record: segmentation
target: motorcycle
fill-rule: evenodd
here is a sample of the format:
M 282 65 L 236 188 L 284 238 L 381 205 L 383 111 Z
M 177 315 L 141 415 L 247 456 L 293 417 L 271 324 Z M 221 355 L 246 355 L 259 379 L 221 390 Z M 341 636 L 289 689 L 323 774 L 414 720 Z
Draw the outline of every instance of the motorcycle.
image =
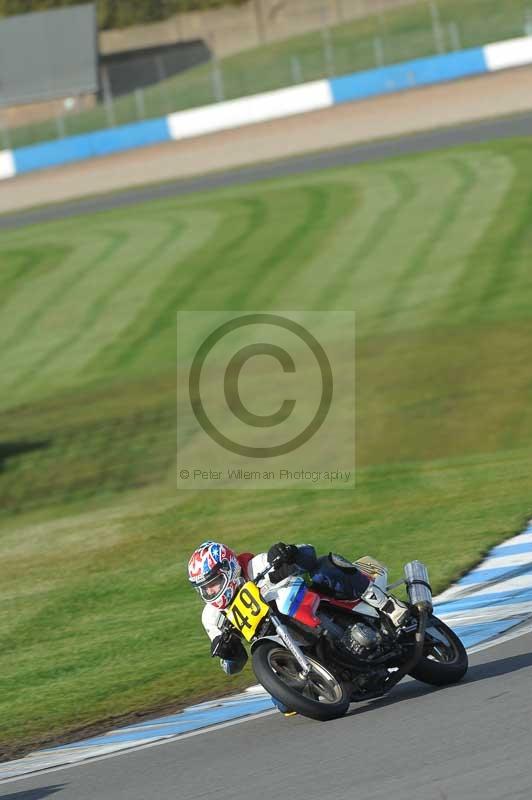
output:
M 348 600 L 334 598 L 316 591 L 303 575 L 293 575 L 277 583 L 261 588 L 260 584 L 277 565 L 269 563 L 262 572 L 242 586 L 224 615 L 221 642 L 236 633 L 251 644 L 252 666 L 258 681 L 272 697 L 303 716 L 324 721 L 343 716 L 351 703 L 384 696 L 406 675 L 433 686 L 441 686 L 458 682 L 468 670 L 468 656 L 460 639 L 447 625 L 433 614 L 432 595 L 426 567 L 417 560 L 404 565 L 404 578 L 388 586 L 388 569 L 377 560 L 367 556 L 352 563 L 336 557 L 347 571 L 357 569 L 369 578 L 369 589 L 382 596 L 383 591 L 390 598 L 390 592 L 405 583 L 408 599 L 400 626 L 395 626 L 385 612 L 369 604 L 361 597 Z

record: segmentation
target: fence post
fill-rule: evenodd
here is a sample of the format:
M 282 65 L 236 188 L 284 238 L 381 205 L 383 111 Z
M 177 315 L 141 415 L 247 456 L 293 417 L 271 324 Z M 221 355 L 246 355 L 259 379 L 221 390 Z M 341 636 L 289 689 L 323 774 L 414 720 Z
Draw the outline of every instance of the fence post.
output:
M 325 68 L 329 76 L 334 76 L 335 72 L 334 53 L 330 29 L 327 24 L 326 15 L 322 12 L 322 22 L 321 33 L 323 45 Z
M 263 0 L 253 0 L 253 4 L 257 34 L 257 40 L 259 45 L 265 43 L 267 39 L 265 21 L 263 9 Z
M 433 33 L 436 51 L 440 54 L 445 52 L 444 35 L 440 19 L 439 8 L 437 4 L 437 0 L 429 0 L 432 23 Z
M 456 51 L 461 50 L 462 46 L 459 28 L 455 20 L 448 23 L 449 40 L 452 48 Z
M 155 59 L 156 69 L 158 77 L 159 82 L 163 82 L 167 77 L 165 68 L 164 67 L 164 63 L 160 54 L 155 55 Z
M 212 31 L 206 31 L 203 27 L 203 37 L 207 44 L 211 54 L 211 64 L 210 77 L 212 92 L 215 102 L 223 102 L 225 99 L 225 90 L 222 70 L 220 64 L 219 57 L 216 50 L 216 34 Z
M 61 107 L 56 100 L 56 102 L 54 105 L 55 119 L 58 136 L 58 138 L 65 138 L 65 129 L 64 116 Z
M 138 88 L 134 90 L 135 103 L 136 107 L 137 119 L 141 120 L 145 119 L 145 112 L 144 93 L 142 88 Z
M 213 59 L 212 64 L 211 77 L 213 93 L 216 102 L 222 102 L 225 100 L 225 96 L 222 72 L 221 71 L 220 65 L 217 59 Z
M 334 4 L 336 22 L 339 23 L 343 22 L 344 18 L 343 8 L 343 4 L 342 0 L 333 0 Z
M 300 59 L 297 55 L 293 55 L 290 57 L 292 78 L 294 84 L 299 84 L 303 82 L 303 77 Z
M 383 46 L 382 37 L 376 36 L 373 41 L 374 43 L 374 49 L 376 66 L 380 67 L 384 66 L 384 50 Z
M 114 127 L 116 124 L 112 95 L 107 67 L 104 64 L 101 68 L 101 78 L 103 91 L 105 110 L 106 108 L 107 122 L 108 127 Z
M 223 102 L 225 99 L 225 94 L 223 76 L 215 46 L 215 34 L 211 32 L 207 35 L 208 44 L 212 54 L 211 65 L 211 80 L 213 95 L 216 102 Z
M 168 76 L 164 64 L 162 56 L 159 54 L 155 56 L 155 63 L 158 77 L 158 81 L 161 85 L 165 82 Z M 172 106 L 172 101 L 168 85 L 158 87 L 160 90 L 164 98 L 165 112 L 170 113 L 175 110 Z
M 11 149 L 11 143 L 9 134 L 9 130 L 8 126 L 6 122 L 4 109 L 0 107 L 0 130 L 2 134 L 3 149 L 7 150 Z

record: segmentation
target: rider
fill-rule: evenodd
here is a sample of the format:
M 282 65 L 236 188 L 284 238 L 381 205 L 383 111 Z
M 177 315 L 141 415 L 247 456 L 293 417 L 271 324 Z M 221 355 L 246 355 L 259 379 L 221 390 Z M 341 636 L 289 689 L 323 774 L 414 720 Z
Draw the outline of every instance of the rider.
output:
M 364 601 L 385 611 L 395 625 L 399 625 L 405 614 L 405 606 L 382 592 L 366 591 L 370 585 L 369 578 L 343 557 L 331 554 L 317 558 L 314 546 L 287 544 L 280 542 L 272 546 L 267 553 L 258 554 L 244 553 L 238 555 L 226 545 L 207 540 L 195 550 L 188 563 L 188 573 L 189 581 L 199 593 L 205 604 L 202 614 L 202 623 L 211 641 L 211 655 L 220 657 L 222 667 L 227 674 L 236 674 L 242 670 L 247 660 L 247 653 L 237 632 L 227 637 L 222 635 L 224 619 L 224 610 L 228 608 L 238 590 L 246 580 L 252 580 L 270 564 L 275 566 L 262 581 L 261 587 L 268 588 L 294 573 L 309 573 L 313 587 L 322 594 L 327 594 L 338 599 L 351 599 L 364 596 Z

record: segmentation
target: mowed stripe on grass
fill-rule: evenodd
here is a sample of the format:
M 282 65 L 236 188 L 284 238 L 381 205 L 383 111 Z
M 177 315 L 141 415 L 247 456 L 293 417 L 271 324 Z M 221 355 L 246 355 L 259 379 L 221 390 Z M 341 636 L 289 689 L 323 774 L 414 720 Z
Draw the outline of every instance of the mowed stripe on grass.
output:
M 5 358 L 6 371 L 2 378 L 12 404 L 13 396 L 26 398 L 35 392 L 35 385 L 46 391 L 62 386 L 76 384 L 78 374 L 84 375 L 86 364 L 105 347 L 118 339 L 123 331 L 151 299 L 151 295 L 169 274 L 174 274 L 178 265 L 185 264 L 187 257 L 208 241 L 215 232 L 220 217 L 213 212 L 196 211 L 173 219 L 123 221 L 110 228 L 98 226 L 97 230 L 82 230 L 80 239 L 76 243 L 76 255 L 82 268 L 73 271 L 69 262 L 63 264 L 57 277 L 58 289 L 46 293 L 32 313 L 17 325 Z M 20 309 L 31 305 L 31 285 L 13 300 L 13 308 L 5 310 L 7 319 L 15 317 Z M 83 259 L 83 248 L 87 242 L 101 241 L 100 251 L 88 262 Z
M 216 536 L 244 549 L 258 550 L 275 539 L 306 540 L 353 555 L 367 551 L 399 570 L 402 561 L 416 556 L 428 561 L 436 591 L 477 561 L 488 548 L 517 529 L 530 508 L 532 299 L 531 248 L 531 142 L 526 140 L 471 147 L 168 200 L 3 234 L 0 336 L 9 345 L 1 351 L 0 532 L 2 637 L 0 710 L 8 741 L 27 741 L 131 711 L 175 703 L 225 686 L 198 624 L 199 604 L 185 583 L 184 568 L 188 552 L 205 536 Z M 353 492 L 307 490 L 175 493 L 175 445 L 176 311 L 184 310 L 355 309 L 357 311 L 357 490 Z M 241 686 L 252 678 L 247 671 L 231 685 Z M 202 442 L 189 441 L 190 452 L 201 453 Z

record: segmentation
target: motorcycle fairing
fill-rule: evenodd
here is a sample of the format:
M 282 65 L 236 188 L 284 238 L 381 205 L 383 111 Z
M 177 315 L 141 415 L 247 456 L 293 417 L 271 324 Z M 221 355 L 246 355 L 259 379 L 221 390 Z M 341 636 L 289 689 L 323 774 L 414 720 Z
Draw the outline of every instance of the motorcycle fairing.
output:
M 305 625 L 314 628 L 320 626 L 320 621 L 315 613 L 320 601 L 319 595 L 308 589 L 304 580 L 301 576 L 292 576 L 277 584 L 275 595 L 276 604 L 280 613 L 291 617 Z
M 275 585 L 268 593 L 275 601 L 279 612 L 296 620 L 312 628 L 316 628 L 321 624 L 316 612 L 321 601 L 349 611 L 354 611 L 358 614 L 373 618 L 379 618 L 378 611 L 358 598 L 351 600 L 338 600 L 329 596 L 319 594 L 308 589 L 303 577 L 296 575 L 287 578 Z

